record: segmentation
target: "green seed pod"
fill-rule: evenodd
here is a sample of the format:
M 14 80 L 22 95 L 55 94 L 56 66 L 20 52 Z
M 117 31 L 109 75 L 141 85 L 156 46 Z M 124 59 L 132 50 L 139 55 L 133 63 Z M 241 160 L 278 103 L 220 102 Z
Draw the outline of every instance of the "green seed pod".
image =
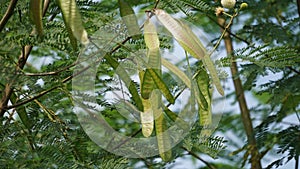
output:
M 138 35 L 140 34 L 140 29 L 138 24 L 136 15 L 135 15 L 134 11 L 130 5 L 124 0 L 118 0 L 119 7 L 120 13 L 121 16 L 124 23 L 127 28 L 129 36 L 131 36 L 134 40 L 138 39 Z
M 35 24 L 36 30 L 39 36 L 40 34 L 40 37 L 43 33 L 42 16 L 42 0 L 30 0 L 29 8 L 30 12 L 30 17 L 34 24 Z

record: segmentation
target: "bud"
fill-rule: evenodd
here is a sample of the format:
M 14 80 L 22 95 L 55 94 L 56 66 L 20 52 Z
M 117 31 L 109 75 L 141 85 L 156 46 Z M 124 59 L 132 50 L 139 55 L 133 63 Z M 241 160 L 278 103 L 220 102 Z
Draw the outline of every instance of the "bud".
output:
M 221 16 L 225 10 L 223 10 L 225 9 L 221 7 L 217 7 L 215 11 L 216 16 Z
M 230 9 L 234 7 L 236 3 L 236 0 L 221 0 L 221 3 L 224 8 Z
M 240 6 L 240 10 L 244 9 L 248 7 L 248 4 L 246 3 L 242 3 Z

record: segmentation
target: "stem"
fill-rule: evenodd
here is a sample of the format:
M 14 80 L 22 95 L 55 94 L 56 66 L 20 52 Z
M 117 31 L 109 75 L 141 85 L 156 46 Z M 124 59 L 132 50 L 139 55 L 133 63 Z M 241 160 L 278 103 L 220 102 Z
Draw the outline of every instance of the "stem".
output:
M 229 34 L 225 32 L 224 39 L 225 45 L 228 56 L 231 56 L 232 63 L 230 68 L 231 70 L 232 78 L 234 83 L 235 91 L 239 105 L 242 120 L 247 137 L 248 143 L 250 145 L 250 149 L 249 149 L 251 156 L 250 163 L 251 161 L 251 169 L 260 169 L 262 168 L 260 158 L 260 154 L 258 150 L 256 142 L 255 135 L 250 114 L 245 97 L 241 80 L 238 76 L 239 71 L 238 73 L 237 63 L 235 62 L 235 58 L 233 54 L 233 47 L 232 40 Z M 218 21 L 220 25 L 225 25 L 226 23 L 224 18 L 218 17 Z M 221 31 L 223 32 L 224 31 L 221 27 Z
M 13 15 L 14 9 L 16 5 L 18 0 L 11 0 L 10 4 L 9 4 L 8 8 L 5 13 L 3 17 L 0 22 L 0 33 L 2 30 L 5 26 L 11 16 Z

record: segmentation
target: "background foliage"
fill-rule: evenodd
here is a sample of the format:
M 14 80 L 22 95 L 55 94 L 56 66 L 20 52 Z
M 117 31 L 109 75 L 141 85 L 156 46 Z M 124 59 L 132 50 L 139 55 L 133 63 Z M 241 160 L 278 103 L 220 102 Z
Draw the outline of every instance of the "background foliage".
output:
M 185 140 L 173 149 L 173 156 L 171 162 L 162 162 L 159 156 L 145 159 L 128 159 L 110 154 L 92 142 L 82 129 L 72 108 L 71 90 L 72 86 L 68 78 L 73 74 L 73 68 L 80 51 L 72 46 L 67 29 L 56 1 L 51 1 L 43 19 L 43 37 L 32 33 L 35 27 L 30 17 L 29 1 L 15 1 L 15 5 L 12 15 L 0 31 L 0 95 L 1 99 L 0 156 L 0 168 L 117 168 L 169 168 L 176 167 L 179 159 L 198 160 L 206 166 L 201 168 L 251 168 L 251 147 L 247 139 L 240 113 L 236 106 L 238 101 L 231 83 L 231 78 L 227 79 L 226 89 L 228 101 L 216 133 L 204 144 L 198 136 L 202 126 L 195 125 Z M 274 0 L 245 0 L 249 7 L 241 11 L 234 18 L 230 31 L 235 51 L 227 56 L 220 51 L 225 51 L 225 43 L 221 43 L 217 49 L 222 53 L 218 62 L 229 68 L 233 60 L 230 56 L 234 55 L 240 72 L 232 78 L 241 78 L 249 109 L 253 126 L 259 158 L 265 168 L 275 168 L 281 166 L 285 166 L 287 161 L 294 161 L 295 167 L 298 168 L 300 148 L 299 108 L 300 96 L 299 86 L 300 82 L 299 58 L 300 42 L 299 2 L 295 0 L 286 1 Z M 215 45 L 221 34 L 220 25 L 215 14 L 215 8 L 221 5 L 218 0 L 176 0 L 144 1 L 133 0 L 128 2 L 139 11 L 151 10 L 156 5 L 172 14 L 179 13 L 184 18 L 205 31 L 208 35 L 210 41 Z M 103 25 L 117 29 L 110 21 L 119 16 L 119 9 L 118 2 L 105 0 L 100 1 L 82 0 L 77 0 L 84 27 L 89 35 L 95 34 Z M 98 103 L 106 108 L 103 113 L 112 126 L 120 130 L 125 128 L 128 135 L 139 129 L 139 125 L 129 123 L 117 113 L 115 107 L 99 97 Z M 96 82 L 100 92 L 112 90 L 105 84 L 113 80 L 113 71 L 110 65 L 103 61 L 98 69 L 98 73 L 108 75 L 106 79 L 99 78 Z M 124 45 L 135 50 L 146 48 L 141 36 L 134 40 L 130 40 Z M 2 0 L 0 4 L 0 18 L 4 18 L 7 9 L 12 1 Z M 161 37 L 161 48 L 170 49 L 174 47 L 169 38 Z M 123 60 L 128 51 L 121 49 L 112 54 L 116 59 Z M 3 105 L 7 87 L 12 90 L 9 100 L 8 105 Z M 164 77 L 172 91 L 176 93 L 176 84 Z M 23 60 L 27 47 L 32 47 L 28 60 Z M 195 71 L 200 65 L 196 64 L 191 66 Z M 235 8 L 238 9 L 242 1 L 238 1 Z M 117 37 L 122 41 L 127 37 Z M 233 9 L 227 13 L 234 14 Z M 186 158 L 189 154 L 193 158 Z M 225 17 L 227 21 L 231 18 Z M 212 160 L 218 158 L 223 160 Z M 80 47 L 79 42 L 76 47 Z

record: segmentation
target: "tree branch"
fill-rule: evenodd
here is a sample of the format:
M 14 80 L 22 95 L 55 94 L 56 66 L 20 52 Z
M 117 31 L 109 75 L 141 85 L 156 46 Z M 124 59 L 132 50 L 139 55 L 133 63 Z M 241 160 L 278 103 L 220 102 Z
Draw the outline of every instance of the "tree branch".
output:
M 244 127 L 247 137 L 248 142 L 251 147 L 251 160 L 250 158 L 251 165 L 251 169 L 260 169 L 262 168 L 260 160 L 260 154 L 258 150 L 256 142 L 255 135 L 250 114 L 245 97 L 243 88 L 242 83 L 238 75 L 239 74 L 236 61 L 235 62 L 235 58 L 233 54 L 233 47 L 232 40 L 229 34 L 230 33 L 225 33 L 224 38 L 225 45 L 228 56 L 231 56 L 232 63 L 230 68 L 231 70 L 232 78 L 234 83 L 235 91 L 239 105 L 241 114 L 241 116 Z M 226 23 L 225 19 L 221 17 L 218 17 L 218 23 L 224 27 Z M 222 27 L 221 28 L 222 33 L 224 31 Z
M 9 4 L 8 8 L 5 13 L 0 22 L 0 33 L 2 30 L 5 26 L 9 19 L 13 14 L 13 12 L 18 0 L 11 0 L 10 4 Z

